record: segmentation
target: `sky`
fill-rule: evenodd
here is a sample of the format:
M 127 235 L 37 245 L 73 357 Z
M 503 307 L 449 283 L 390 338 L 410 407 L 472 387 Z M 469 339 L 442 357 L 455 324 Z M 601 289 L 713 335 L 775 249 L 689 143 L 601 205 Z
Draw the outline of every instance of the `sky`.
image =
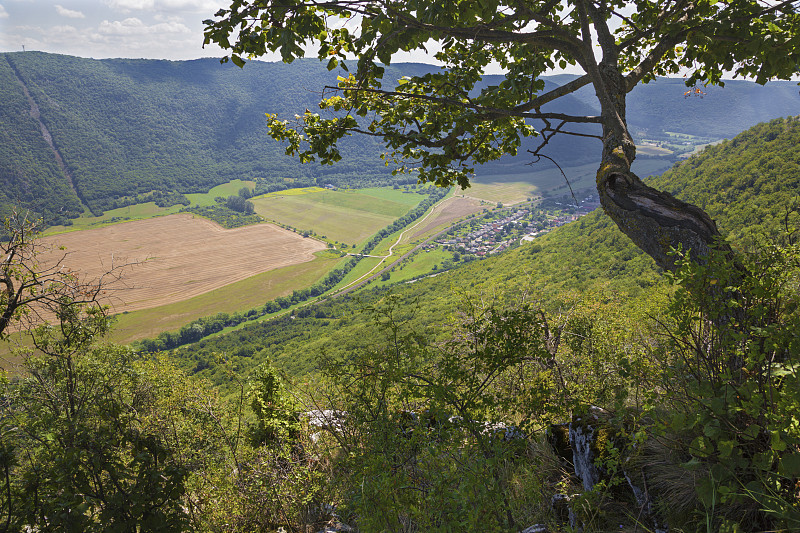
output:
M 0 52 L 33 50 L 91 58 L 148 58 L 182 60 L 226 55 L 220 48 L 211 46 L 203 47 L 203 20 L 211 18 L 217 10 L 229 4 L 225 0 L 0 0 Z
M 205 57 L 222 57 L 227 53 L 215 45 L 203 46 L 203 20 L 211 18 L 221 8 L 228 8 L 230 0 L 0 0 L 0 52 L 31 50 L 99 59 L 108 58 L 141 58 L 183 60 Z M 438 48 L 433 45 L 429 54 L 419 51 L 395 54 L 394 62 L 412 62 L 438 63 L 431 55 Z M 265 61 L 280 61 L 280 55 L 276 53 L 259 58 Z M 487 73 L 497 73 L 491 66 Z

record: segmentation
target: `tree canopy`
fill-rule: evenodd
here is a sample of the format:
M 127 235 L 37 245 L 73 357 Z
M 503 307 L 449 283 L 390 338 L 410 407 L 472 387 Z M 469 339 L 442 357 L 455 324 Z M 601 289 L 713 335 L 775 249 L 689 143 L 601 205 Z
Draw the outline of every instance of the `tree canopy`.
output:
M 285 63 L 306 55 L 315 55 L 334 69 L 340 65 L 349 73 L 323 95 L 319 113 L 308 110 L 291 121 L 270 117 L 271 136 L 288 142 L 287 153 L 329 164 L 342 158 L 336 144 L 347 135 L 359 133 L 382 138 L 390 152 L 385 156 L 402 170 L 415 169 L 421 181 L 467 186 L 475 165 L 518 152 L 523 136 L 540 135 L 540 144 L 530 155 L 538 158 L 554 135 L 594 136 L 581 125 L 594 123 L 602 127 L 603 158 L 596 181 L 603 207 L 620 228 L 662 267 L 673 268 L 672 248 L 680 246 L 703 258 L 719 237 L 715 224 L 702 210 L 649 187 L 630 171 L 636 152 L 626 121 L 626 96 L 638 83 L 685 71 L 687 85 L 722 84 L 724 73 L 753 78 L 759 83 L 792 77 L 800 65 L 800 22 L 796 1 L 764 2 L 753 0 L 679 0 L 666 2 L 586 0 L 420 2 L 360 0 L 253 2 L 236 0 L 206 23 L 205 42 L 218 44 L 231 52 L 226 58 L 243 67 L 245 59 L 279 51 Z M 438 47 L 434 57 L 444 65 L 441 71 L 403 78 L 390 88 L 382 85 L 384 69 L 397 53 Z M 572 116 L 544 106 L 591 83 L 601 108 L 598 116 Z M 541 75 L 569 65 L 584 72 L 577 79 L 547 91 Z M 505 72 L 501 82 L 487 86 L 481 84 L 482 75 L 492 63 Z M 358 57 L 355 70 L 346 66 Z

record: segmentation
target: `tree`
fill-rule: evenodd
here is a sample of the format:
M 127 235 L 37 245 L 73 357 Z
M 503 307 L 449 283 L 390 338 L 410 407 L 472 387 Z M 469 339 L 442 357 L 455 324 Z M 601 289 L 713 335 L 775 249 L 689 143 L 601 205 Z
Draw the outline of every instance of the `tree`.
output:
M 6 424 L 2 437 L 4 450 L 11 449 L 15 455 L 11 469 L 6 466 L 5 477 L 8 520 L 19 531 L 27 524 L 37 530 L 92 531 L 176 531 L 186 527 L 189 517 L 182 500 L 193 459 L 203 439 L 183 443 L 184 434 L 201 435 L 199 423 L 185 430 L 186 421 L 195 414 L 186 401 L 198 394 L 198 387 L 185 387 L 189 392 L 168 407 L 167 396 L 179 388 L 166 365 L 155 367 L 137 359 L 130 348 L 98 345 L 95 341 L 107 331 L 108 321 L 101 309 L 64 302 L 57 326 L 41 325 L 31 332 L 36 351 L 25 355 L 21 377 L 5 389 L 1 415 Z
M 28 213 L 14 212 L 4 223 L 5 232 L 0 241 L 0 285 L 2 289 L 0 296 L 0 338 L 12 322 L 21 321 L 23 329 L 49 320 L 63 312 L 65 305 L 72 306 L 90 305 L 102 310 L 98 301 L 120 278 L 122 270 L 131 263 L 113 265 L 100 279 L 86 280 L 64 265 L 68 255 L 65 251 L 58 259 L 47 264 L 40 264 L 41 255 L 52 249 L 39 239 L 40 221 L 30 219 Z
M 673 0 L 669 2 L 607 0 L 412 2 L 365 0 L 296 1 L 292 2 L 234 0 L 228 9 L 218 10 L 215 20 L 205 20 L 205 43 L 216 43 L 232 53 L 223 58 L 243 67 L 244 59 L 279 50 L 285 63 L 314 52 L 331 70 L 357 56 L 357 68 L 335 87 L 327 87 L 319 108 L 330 117 L 307 110 L 292 123 L 270 116 L 271 136 L 288 142 L 287 153 L 328 165 L 342 158 L 336 143 L 344 136 L 357 133 L 383 138 L 400 170 L 416 169 L 420 181 L 467 187 L 475 165 L 497 159 L 505 153 L 517 154 L 523 136 L 540 135 L 541 141 L 531 157 L 547 157 L 542 151 L 554 135 L 596 136 L 582 125 L 601 126 L 602 161 L 596 177 L 601 206 L 623 231 L 661 267 L 674 270 L 673 248 L 680 246 L 702 260 L 719 241 L 720 235 L 713 220 L 699 208 L 645 185 L 630 169 L 637 152 L 626 122 L 626 96 L 638 83 L 687 70 L 687 85 L 720 84 L 725 73 L 753 78 L 759 83 L 793 77 L 800 62 L 800 19 L 797 0 L 761 2 L 754 0 Z M 427 49 L 433 42 L 442 49 L 434 56 L 446 67 L 437 72 L 402 78 L 392 90 L 381 85 L 385 67 L 398 52 Z M 587 85 L 592 85 L 601 109 L 599 116 L 577 116 L 546 110 L 544 106 Z M 541 76 L 549 70 L 569 65 L 581 69 L 584 75 L 548 91 Z M 499 65 L 506 74 L 499 84 L 482 88 L 477 85 L 490 62 Z M 533 119 L 543 124 L 534 129 Z

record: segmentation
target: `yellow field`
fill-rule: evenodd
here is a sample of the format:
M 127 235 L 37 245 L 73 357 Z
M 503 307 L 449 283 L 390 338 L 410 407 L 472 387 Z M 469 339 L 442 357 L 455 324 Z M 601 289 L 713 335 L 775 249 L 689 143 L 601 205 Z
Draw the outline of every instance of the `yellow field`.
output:
M 269 224 L 263 224 L 227 230 L 208 220 L 186 214 L 179 214 L 52 236 L 43 238 L 43 244 L 53 246 L 53 250 L 40 258 L 43 265 L 52 264 L 65 254 L 57 248 L 64 246 L 67 254 L 62 264 L 90 280 L 99 279 L 103 273 L 120 264 L 136 263 L 124 269 L 122 282 L 111 285 L 106 301 L 115 313 L 155 307 L 188 299 L 266 271 L 312 260 L 314 252 L 326 249 L 324 244 Z

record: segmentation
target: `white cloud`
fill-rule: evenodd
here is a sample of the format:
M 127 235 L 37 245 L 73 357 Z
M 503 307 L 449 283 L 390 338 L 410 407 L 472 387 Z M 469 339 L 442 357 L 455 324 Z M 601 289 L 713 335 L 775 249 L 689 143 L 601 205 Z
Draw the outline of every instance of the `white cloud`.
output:
M 150 10 L 154 8 L 155 4 L 154 0 L 106 0 L 106 4 L 115 9 L 119 9 L 124 11 L 137 10 Z
M 106 20 L 102 21 L 98 29 L 101 34 L 108 35 L 140 35 L 157 33 L 161 34 L 176 33 L 191 33 L 191 29 L 179 22 L 164 22 L 148 26 L 139 19 L 132 17 L 119 21 L 111 21 Z
M 2 4 L 0 4 L 0 19 L 4 19 L 9 17 L 9 15 Z
M 60 5 L 56 4 L 55 7 L 58 14 L 65 17 L 70 18 L 80 19 L 85 18 L 85 15 L 80 11 L 67 9 Z
M 216 12 L 220 7 L 223 2 L 216 0 L 158 0 L 158 5 L 170 9 L 175 9 L 201 11 L 207 11 Z

